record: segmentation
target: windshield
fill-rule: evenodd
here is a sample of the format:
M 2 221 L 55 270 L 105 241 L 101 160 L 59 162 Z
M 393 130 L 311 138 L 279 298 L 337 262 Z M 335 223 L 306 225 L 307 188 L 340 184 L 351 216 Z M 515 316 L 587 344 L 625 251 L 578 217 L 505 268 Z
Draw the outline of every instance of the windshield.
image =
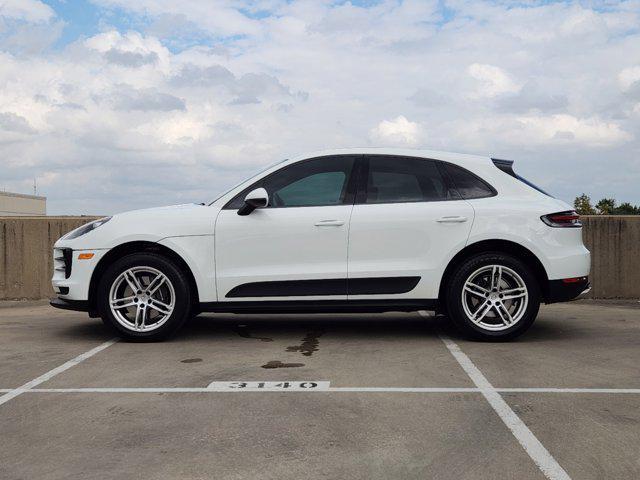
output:
M 289 158 L 285 158 L 285 159 L 275 162 L 261 169 L 249 178 L 243 180 L 232 187 L 228 189 L 219 195 L 212 201 L 208 204 L 211 205 L 230 192 L 238 187 L 244 183 L 249 181 L 260 175 L 264 172 L 282 163 L 286 162 Z

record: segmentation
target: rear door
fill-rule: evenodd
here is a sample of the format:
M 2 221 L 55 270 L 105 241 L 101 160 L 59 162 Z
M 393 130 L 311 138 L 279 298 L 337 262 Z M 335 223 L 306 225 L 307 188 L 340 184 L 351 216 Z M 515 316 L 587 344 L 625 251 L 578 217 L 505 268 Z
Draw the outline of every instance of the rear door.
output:
M 348 295 L 349 300 L 393 298 L 404 299 L 437 299 L 440 278 L 452 251 L 457 251 L 465 245 L 473 222 L 474 211 L 470 204 L 461 198 L 439 162 L 423 158 L 380 155 L 367 155 L 364 159 L 358 191 L 350 222 L 348 265 L 349 286 Z

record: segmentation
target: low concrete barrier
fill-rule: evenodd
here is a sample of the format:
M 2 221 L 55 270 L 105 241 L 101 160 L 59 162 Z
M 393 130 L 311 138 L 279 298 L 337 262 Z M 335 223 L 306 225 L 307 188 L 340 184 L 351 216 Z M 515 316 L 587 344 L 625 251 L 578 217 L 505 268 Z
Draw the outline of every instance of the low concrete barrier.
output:
M 54 242 L 66 233 L 90 221 L 101 217 L 0 217 L 0 300 L 21 299 L 39 299 L 55 296 L 50 283 L 53 269 L 52 251 Z
M 583 226 L 583 240 L 586 246 L 591 252 L 591 273 L 590 277 L 592 289 L 589 295 L 593 298 L 617 298 L 636 299 L 640 298 L 640 216 L 595 216 L 582 216 Z
M 52 275 L 52 248 L 56 240 L 65 233 L 98 217 L 0 217 L 0 300 L 48 298 L 54 295 L 50 285 L 50 279 Z M 591 298 L 640 298 L 640 216 L 585 216 L 583 220 L 583 236 L 585 244 L 592 254 Z

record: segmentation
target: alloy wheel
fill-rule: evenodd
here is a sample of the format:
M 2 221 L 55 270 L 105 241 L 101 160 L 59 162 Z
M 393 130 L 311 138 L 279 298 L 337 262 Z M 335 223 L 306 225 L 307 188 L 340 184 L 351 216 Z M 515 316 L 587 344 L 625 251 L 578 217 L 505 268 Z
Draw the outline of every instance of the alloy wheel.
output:
M 120 325 L 131 331 L 138 332 L 148 332 L 160 328 L 170 317 L 175 307 L 175 290 L 169 278 L 160 271 L 152 267 L 146 266 L 140 266 L 127 269 L 117 276 L 112 284 L 109 295 L 109 304 L 111 312 Z
M 501 331 L 512 327 L 522 319 L 526 311 L 529 298 L 529 292 L 522 278 L 511 268 L 501 265 L 488 265 L 480 268 L 472 273 L 465 282 L 462 292 L 462 303 L 465 313 L 473 323 L 484 330 Z

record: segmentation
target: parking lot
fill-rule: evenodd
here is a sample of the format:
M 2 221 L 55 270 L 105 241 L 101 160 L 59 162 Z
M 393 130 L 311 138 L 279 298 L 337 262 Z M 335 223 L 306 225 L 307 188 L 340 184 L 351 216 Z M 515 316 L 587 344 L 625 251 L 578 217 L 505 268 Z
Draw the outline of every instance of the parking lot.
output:
M 286 316 L 203 315 L 190 322 L 175 339 L 165 343 L 135 344 L 116 341 L 98 319 L 88 319 L 85 314 L 54 310 L 41 301 L 0 307 L 0 475 L 1 479 L 179 478 L 183 479 L 308 478 L 576 478 L 640 478 L 640 303 L 583 301 L 542 307 L 540 317 L 529 333 L 514 343 L 474 343 L 458 337 L 443 317 L 425 317 L 418 314 Z

